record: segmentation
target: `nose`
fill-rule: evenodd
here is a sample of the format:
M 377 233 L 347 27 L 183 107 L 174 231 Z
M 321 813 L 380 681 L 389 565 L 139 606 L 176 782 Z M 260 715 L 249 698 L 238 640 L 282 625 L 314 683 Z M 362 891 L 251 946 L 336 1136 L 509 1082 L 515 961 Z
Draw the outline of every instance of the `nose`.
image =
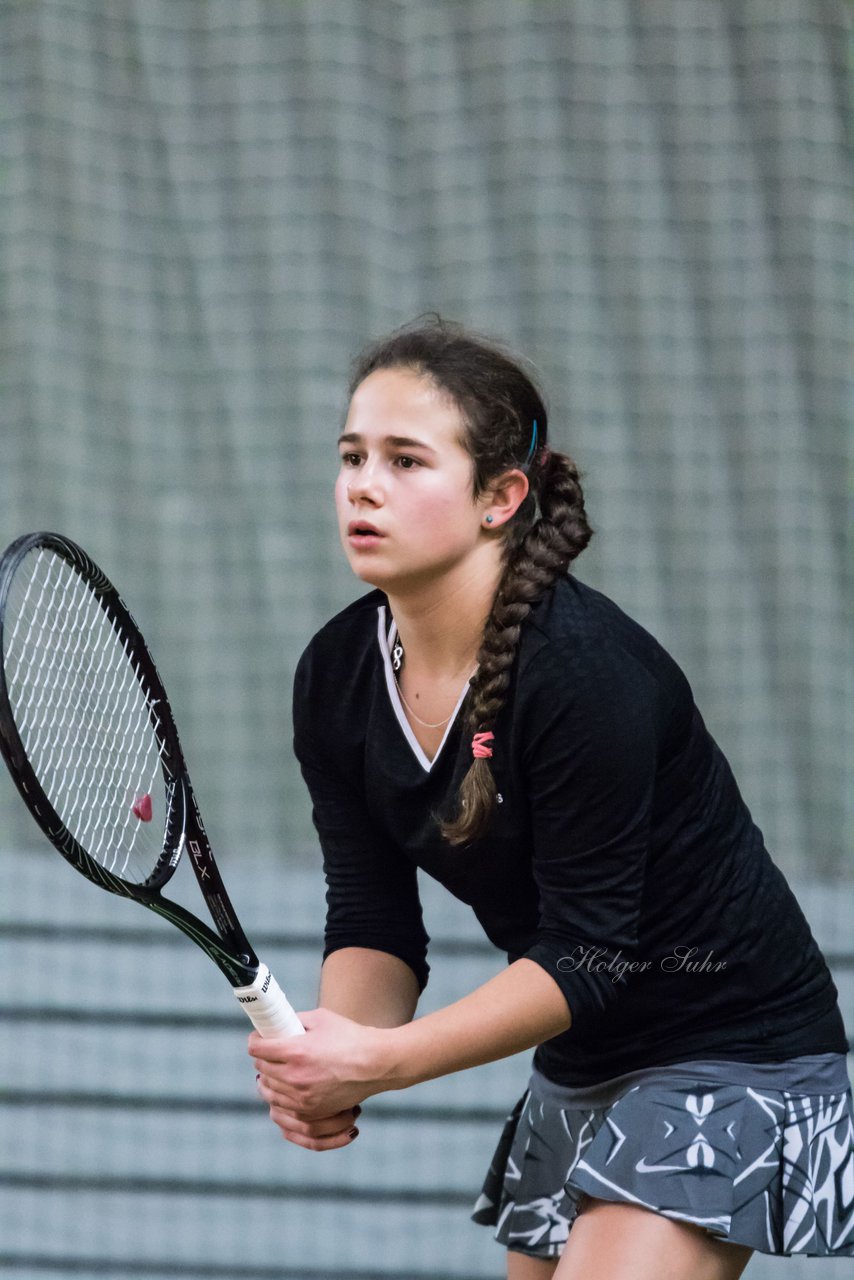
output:
M 352 503 L 366 502 L 375 506 L 382 504 L 382 488 L 376 466 L 366 460 L 350 477 L 346 486 L 347 497 Z

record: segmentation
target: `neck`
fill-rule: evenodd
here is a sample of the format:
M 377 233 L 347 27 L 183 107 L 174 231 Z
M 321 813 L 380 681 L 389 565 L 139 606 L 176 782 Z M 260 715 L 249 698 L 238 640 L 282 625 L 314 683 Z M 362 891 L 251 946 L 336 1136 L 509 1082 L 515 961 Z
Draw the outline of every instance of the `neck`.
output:
M 440 581 L 415 590 L 398 592 L 393 589 L 388 593 L 389 602 L 410 671 L 414 665 L 426 675 L 457 674 L 470 663 L 473 667 L 480 645 L 484 626 L 491 609 L 502 570 L 501 556 L 493 554 L 499 548 L 487 547 L 488 556 L 470 558 L 456 573 L 443 575 Z

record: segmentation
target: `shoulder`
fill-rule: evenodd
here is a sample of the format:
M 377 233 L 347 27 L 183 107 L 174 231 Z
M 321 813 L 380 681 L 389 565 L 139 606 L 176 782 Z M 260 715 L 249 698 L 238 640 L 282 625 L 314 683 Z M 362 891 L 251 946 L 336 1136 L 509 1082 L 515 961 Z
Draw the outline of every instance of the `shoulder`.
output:
M 328 621 L 315 635 L 310 644 L 333 635 L 337 635 L 343 630 L 358 630 L 363 627 L 366 619 L 370 618 L 375 620 L 378 608 L 387 604 L 387 598 L 382 591 L 374 589 L 353 601 Z
M 385 594 L 375 590 L 356 600 L 328 621 L 311 639 L 298 661 L 294 678 L 294 716 L 297 723 L 305 714 L 315 718 L 319 709 L 351 705 L 366 684 L 366 673 L 380 660 L 377 638 L 381 607 L 387 604 Z
M 661 648 L 657 641 L 642 625 L 632 618 L 611 598 L 570 574 L 557 580 L 533 608 L 524 628 L 523 643 L 531 652 L 569 647 L 576 650 L 600 651 L 604 647 L 610 651 Z
M 593 702 L 598 704 L 648 698 L 671 705 L 692 697 L 688 681 L 678 665 L 659 641 L 645 628 L 605 594 L 571 576 L 559 579 L 534 608 L 523 629 L 519 660 L 520 689 L 548 691 L 550 697 L 559 692 L 576 703 Z
M 388 603 L 382 591 L 372 590 L 343 609 L 320 628 L 308 643 L 299 660 L 297 669 L 304 677 L 313 666 L 322 665 L 324 669 L 337 668 L 351 664 L 359 654 L 373 650 L 376 638 L 380 608 Z

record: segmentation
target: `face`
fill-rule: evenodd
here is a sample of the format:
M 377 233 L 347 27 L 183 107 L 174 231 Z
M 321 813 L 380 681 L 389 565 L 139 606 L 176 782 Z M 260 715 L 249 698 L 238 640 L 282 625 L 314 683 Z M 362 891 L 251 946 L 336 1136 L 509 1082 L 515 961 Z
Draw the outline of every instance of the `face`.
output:
M 340 469 L 336 485 L 336 503 L 340 536 L 350 564 L 358 577 L 387 591 L 404 591 L 434 582 L 464 566 L 482 543 L 485 500 L 473 498 L 473 463 L 462 443 L 463 425 L 459 409 L 426 378 L 409 370 L 381 369 L 368 376 L 355 390 L 339 443 Z

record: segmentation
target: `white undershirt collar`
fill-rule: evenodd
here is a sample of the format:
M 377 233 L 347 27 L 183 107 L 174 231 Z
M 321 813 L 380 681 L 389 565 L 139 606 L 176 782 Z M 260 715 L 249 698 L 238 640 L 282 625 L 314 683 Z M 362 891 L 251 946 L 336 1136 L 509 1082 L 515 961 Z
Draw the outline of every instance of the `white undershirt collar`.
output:
M 378 641 L 384 664 L 385 677 L 392 708 L 406 739 L 419 763 L 426 772 L 430 772 L 440 755 L 468 691 L 469 683 L 465 683 L 441 741 L 432 760 L 426 754 L 420 744 L 405 713 L 393 668 L 391 654 L 392 648 L 397 635 L 397 627 L 393 619 L 388 622 L 386 605 L 379 605 L 378 610 Z

